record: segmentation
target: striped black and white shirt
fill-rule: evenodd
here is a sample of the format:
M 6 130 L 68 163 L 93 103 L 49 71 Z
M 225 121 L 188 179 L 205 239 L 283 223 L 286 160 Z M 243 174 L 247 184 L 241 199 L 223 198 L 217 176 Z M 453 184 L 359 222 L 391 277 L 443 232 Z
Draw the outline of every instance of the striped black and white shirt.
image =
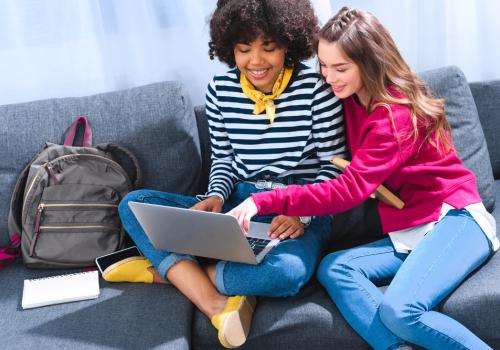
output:
M 206 196 L 217 195 L 226 200 L 232 192 L 235 181 L 253 181 L 291 176 L 312 181 L 322 181 L 338 176 L 338 170 L 328 162 L 335 155 L 345 158 L 346 144 L 341 100 L 335 97 L 328 85 L 321 80 L 317 72 L 303 64 L 296 68 L 286 89 L 274 102 L 276 107 L 276 115 L 272 126 L 264 111 L 259 115 L 253 115 L 254 103 L 243 93 L 239 80 L 239 70 L 236 68 L 223 75 L 215 76 L 207 88 L 206 99 L 206 114 L 208 119 L 212 149 L 212 162 L 208 189 Z

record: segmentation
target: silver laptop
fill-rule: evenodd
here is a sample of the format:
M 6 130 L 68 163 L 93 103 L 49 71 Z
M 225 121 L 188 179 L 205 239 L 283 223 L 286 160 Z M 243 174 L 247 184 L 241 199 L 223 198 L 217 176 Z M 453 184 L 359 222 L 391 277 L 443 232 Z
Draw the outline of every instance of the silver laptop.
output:
M 270 239 L 268 235 L 270 224 L 251 222 L 248 236 L 244 234 L 235 217 L 227 214 L 214 213 L 131 201 L 128 204 L 155 248 L 171 252 L 182 253 L 191 255 L 252 264 L 258 264 L 272 248 L 279 244 L 279 239 Z

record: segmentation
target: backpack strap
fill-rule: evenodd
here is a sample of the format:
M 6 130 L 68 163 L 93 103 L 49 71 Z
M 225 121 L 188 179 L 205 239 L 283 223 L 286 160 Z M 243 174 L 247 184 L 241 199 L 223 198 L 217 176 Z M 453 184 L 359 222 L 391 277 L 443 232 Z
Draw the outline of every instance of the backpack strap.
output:
M 129 178 L 134 179 L 132 182 L 133 188 L 137 188 L 141 185 L 143 180 L 142 175 L 142 171 L 138 160 L 134 154 L 126 148 L 117 144 L 99 144 L 94 147 L 106 153 L 111 153 L 115 159 L 119 160 L 121 155 L 123 155 L 130 160 L 134 168 L 135 176 Z
M 92 131 L 90 125 L 87 120 L 85 116 L 79 116 L 75 118 L 75 119 L 68 129 L 64 142 L 64 146 L 73 146 L 75 137 L 76 136 L 77 126 L 80 124 L 82 124 L 84 128 L 83 139 L 83 147 L 92 147 Z
M 7 247 L 5 248 L 0 248 L 0 271 L 7 266 L 11 265 L 15 260 L 15 259 L 21 255 L 21 250 L 18 248 Z M 20 236 L 16 239 L 20 242 Z M 12 241 L 11 244 L 14 245 L 15 241 Z
M 11 247 L 0 248 L 0 271 L 4 267 L 11 264 L 21 253 L 20 249 L 22 226 L 21 222 L 22 218 L 22 204 L 24 195 L 24 191 L 30 167 L 33 161 L 38 155 L 38 153 L 26 166 L 22 171 L 16 183 L 11 197 L 10 206 L 8 217 L 8 230 Z

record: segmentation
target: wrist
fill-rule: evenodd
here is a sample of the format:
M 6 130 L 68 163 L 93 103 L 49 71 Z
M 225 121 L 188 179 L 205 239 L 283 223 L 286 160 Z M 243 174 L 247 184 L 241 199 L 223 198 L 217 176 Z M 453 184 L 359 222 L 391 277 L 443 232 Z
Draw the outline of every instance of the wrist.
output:
M 213 194 L 209 196 L 205 199 L 212 201 L 212 203 L 215 202 L 222 205 L 223 203 L 224 205 L 224 198 L 221 197 L 221 196 L 214 194 Z
M 221 196 L 217 195 L 211 195 L 209 198 L 218 202 L 221 204 L 225 203 L 224 202 L 224 200 Z

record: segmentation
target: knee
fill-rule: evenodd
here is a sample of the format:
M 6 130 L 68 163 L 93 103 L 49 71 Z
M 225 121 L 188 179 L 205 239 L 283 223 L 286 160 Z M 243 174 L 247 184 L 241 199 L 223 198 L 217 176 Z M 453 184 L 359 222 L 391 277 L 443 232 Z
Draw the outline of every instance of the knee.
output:
M 350 266 L 350 259 L 348 255 L 343 251 L 339 251 L 327 255 L 323 259 L 319 265 L 316 274 L 319 282 L 324 286 L 336 286 L 342 283 L 339 283 L 349 277 L 349 271 L 354 269 L 354 267 Z
M 415 323 L 424 311 L 417 306 L 409 302 L 401 300 L 388 300 L 388 298 L 384 298 L 379 307 L 379 316 L 382 323 L 392 332 L 396 335 L 402 338 L 407 339 L 406 333 L 410 330 L 411 325 Z
M 315 266 L 308 266 L 307 262 L 296 256 L 283 256 L 270 264 L 273 270 L 272 274 L 273 295 L 280 297 L 285 297 L 292 296 L 298 293 L 303 286 L 307 283 L 312 275 Z
M 142 231 L 136 218 L 129 206 L 129 202 L 142 202 L 144 195 L 143 190 L 129 192 L 129 193 L 123 197 L 118 206 L 118 214 L 120 218 L 121 223 L 123 227 L 130 237 L 134 239 L 134 236 L 137 231 Z
M 122 199 L 119 204 L 118 209 L 120 216 L 122 216 L 126 213 L 130 211 L 130 208 L 128 204 L 130 202 L 136 202 L 140 201 L 139 199 L 142 195 L 143 190 L 135 190 L 137 191 L 132 191 L 126 194 Z

